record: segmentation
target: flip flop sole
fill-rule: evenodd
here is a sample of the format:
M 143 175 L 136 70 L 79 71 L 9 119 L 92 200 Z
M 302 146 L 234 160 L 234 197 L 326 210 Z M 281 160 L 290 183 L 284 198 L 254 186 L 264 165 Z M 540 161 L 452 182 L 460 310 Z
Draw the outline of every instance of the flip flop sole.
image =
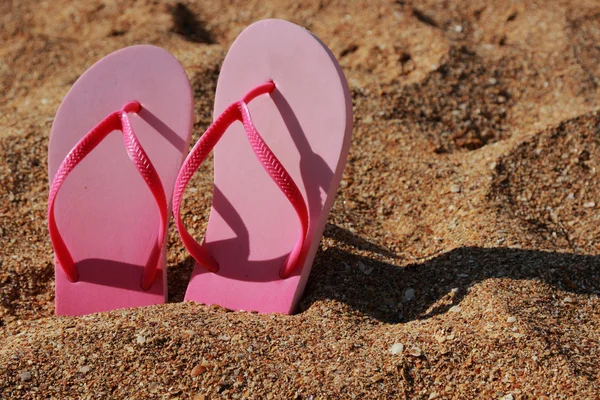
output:
M 352 101 L 344 75 L 330 50 L 308 31 L 294 24 L 279 20 L 264 20 L 251 25 L 239 35 L 226 56 L 217 85 L 214 115 L 219 116 L 228 105 L 241 99 L 248 90 L 272 79 L 277 86 L 273 93 L 257 97 L 249 103 L 250 112 L 258 130 L 300 189 L 309 209 L 309 231 L 298 266 L 290 277 L 281 280 L 279 271 L 301 232 L 298 217 L 288 201 L 260 164 L 251 148 L 241 123 L 234 123 L 223 136 L 214 151 L 214 196 L 204 246 L 219 264 L 220 270 L 214 274 L 196 264 L 185 298 L 207 304 L 219 304 L 228 308 L 268 312 L 291 313 L 302 294 L 340 181 L 349 149 L 352 129 Z
M 129 158 L 120 132 L 114 131 L 107 136 L 68 176 L 57 196 L 55 214 L 58 227 L 76 263 L 80 279 L 74 283 L 69 280 L 57 262 L 55 267 L 56 289 L 56 314 L 79 315 L 115 309 L 164 303 L 166 294 L 166 255 L 164 247 L 161 256 L 162 260 L 151 288 L 146 291 L 141 288 L 142 272 L 157 238 L 159 223 L 158 207 L 149 189 Z M 126 48 L 111 54 L 96 63 L 78 79 L 64 99 L 58 111 L 50 134 L 49 153 L 49 175 L 51 183 L 61 163 L 76 143 L 104 118 L 132 100 L 138 101 L 142 107 L 139 113 L 129 115 L 136 135 L 158 173 L 168 199 L 170 199 L 177 174 L 189 146 L 193 119 L 193 104 L 192 91 L 186 74 L 179 62 L 168 52 L 158 47 L 144 45 Z

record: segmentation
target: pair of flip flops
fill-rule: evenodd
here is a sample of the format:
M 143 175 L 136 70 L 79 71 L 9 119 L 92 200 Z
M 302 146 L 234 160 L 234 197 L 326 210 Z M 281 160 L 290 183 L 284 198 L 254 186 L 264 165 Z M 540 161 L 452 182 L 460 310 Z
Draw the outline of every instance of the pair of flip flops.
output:
M 50 134 L 49 155 L 50 193 L 48 211 L 49 231 L 55 254 L 56 314 L 73 315 L 164 303 L 166 295 L 166 235 L 171 208 L 184 246 L 197 261 L 184 299 L 248 311 L 292 313 L 305 285 L 337 190 L 348 153 L 352 128 L 352 104 L 344 74 L 329 49 L 307 30 L 283 20 L 265 20 L 253 24 L 239 35 L 225 58 L 216 88 L 214 122 L 188 154 L 193 121 L 193 96 L 187 75 L 177 60 L 162 48 L 144 45 L 125 48 L 100 60 L 79 78 L 64 99 L 58 111 Z M 202 246 L 185 228 L 180 212 L 182 196 L 191 177 L 210 151 L 214 150 L 214 188 L 211 212 Z

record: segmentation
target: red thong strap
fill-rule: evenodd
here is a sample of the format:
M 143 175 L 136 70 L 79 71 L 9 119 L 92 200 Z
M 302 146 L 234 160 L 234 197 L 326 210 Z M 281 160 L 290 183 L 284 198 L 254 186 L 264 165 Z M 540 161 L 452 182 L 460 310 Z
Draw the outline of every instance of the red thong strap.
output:
M 144 269 L 141 285 L 144 290 L 149 290 L 154 280 L 156 270 L 161 260 L 160 255 L 163 245 L 167 228 L 168 216 L 168 209 L 165 192 L 158 174 L 141 145 L 134 132 L 127 113 L 138 113 L 142 106 L 136 101 L 126 104 L 121 110 L 113 112 L 109 115 L 83 137 L 68 154 L 61 164 L 54 178 L 50 189 L 48 205 L 48 217 L 49 231 L 56 258 L 70 281 L 75 283 L 79 278 L 76 265 L 58 229 L 55 219 L 54 210 L 56 197 L 62 185 L 71 171 L 103 140 L 113 131 L 118 130 L 122 131 L 126 150 L 131 160 L 151 191 L 159 209 L 160 216 L 159 233 L 157 242 Z
M 214 147 L 231 124 L 237 121 L 242 122 L 250 144 L 257 158 L 267 173 L 285 195 L 297 213 L 301 226 L 301 234 L 294 247 L 279 272 L 280 278 L 285 279 L 292 273 L 297 266 L 301 251 L 308 232 L 309 223 L 307 207 L 301 192 L 289 174 L 259 134 L 253 122 L 247 105 L 251 100 L 260 95 L 272 92 L 275 88 L 274 82 L 268 82 L 249 91 L 241 100 L 230 105 L 213 123 L 202 136 L 188 155 L 182 166 L 175 185 L 173 200 L 173 211 L 179 233 L 186 248 L 198 263 L 210 271 L 217 272 L 219 267 L 215 259 L 188 233 L 181 219 L 180 208 L 183 194 L 192 176 Z

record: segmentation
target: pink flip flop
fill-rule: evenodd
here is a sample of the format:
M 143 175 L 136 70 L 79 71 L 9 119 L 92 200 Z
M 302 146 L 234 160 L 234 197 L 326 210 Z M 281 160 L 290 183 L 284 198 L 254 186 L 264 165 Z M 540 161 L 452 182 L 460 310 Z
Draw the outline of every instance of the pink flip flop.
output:
M 166 274 L 165 237 L 169 216 L 169 205 L 176 177 L 189 145 L 193 120 L 193 106 L 192 91 L 186 74 L 179 62 L 168 52 L 158 47 L 144 45 L 126 48 L 111 54 L 95 64 L 78 79 L 62 102 L 52 127 L 49 146 L 49 167 L 50 189 L 48 209 L 49 231 L 55 254 L 56 310 L 57 315 L 80 315 L 115 309 L 164 303 L 166 294 Z
M 279 20 L 264 20 L 251 25 L 235 41 L 225 59 L 217 85 L 214 115 L 216 119 L 185 160 L 176 183 L 173 201 L 173 212 L 182 241 L 196 261 L 185 299 L 248 311 L 292 313 L 302 294 L 340 181 L 350 145 L 352 126 L 352 101 L 343 72 L 329 49 L 307 30 L 288 22 Z M 198 244 L 186 231 L 180 216 L 181 198 L 189 179 L 214 146 L 214 191 L 212 208 L 203 245 Z

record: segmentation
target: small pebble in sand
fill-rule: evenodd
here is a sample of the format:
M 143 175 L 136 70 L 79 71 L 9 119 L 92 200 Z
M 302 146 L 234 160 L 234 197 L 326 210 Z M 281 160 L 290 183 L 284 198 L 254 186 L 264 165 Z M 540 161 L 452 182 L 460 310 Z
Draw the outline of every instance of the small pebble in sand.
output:
M 372 115 L 368 115 L 361 121 L 365 124 L 369 124 L 373 123 L 373 119 Z
M 449 309 L 450 312 L 459 313 L 461 311 L 461 307 L 459 306 L 454 306 Z
M 404 345 L 401 343 L 395 343 L 391 348 L 391 354 L 396 355 L 400 354 L 402 353 L 404 349 Z
M 450 186 L 450 192 L 453 193 L 459 193 L 461 191 L 461 187 L 459 185 L 455 184 L 454 184 Z
M 419 347 L 413 346 L 408 352 L 411 356 L 418 357 L 419 357 L 422 355 L 422 351 Z
M 22 372 L 19 376 L 21 380 L 22 381 L 26 382 L 31 380 L 32 379 L 32 375 L 31 372 L 25 371 L 27 372 Z
M 79 372 L 84 373 L 90 372 L 91 368 L 89 365 L 85 365 L 83 366 L 79 369 Z
M 595 202 L 591 201 L 592 202 L 585 202 L 583 205 L 584 208 L 594 208 L 595 206 Z
M 404 299 L 405 301 L 409 301 L 413 300 L 415 296 L 415 292 L 413 288 L 408 288 L 407 290 L 406 288 L 404 295 Z
M 512 323 L 516 322 L 516 317 L 512 316 L 510 317 L 508 317 L 507 320 L 508 323 Z
M 563 301 L 565 303 L 572 303 L 573 301 L 574 300 L 570 297 L 568 296 L 564 298 Z
M 146 340 L 146 338 L 142 335 L 137 335 L 136 340 L 138 344 L 144 344 Z
M 512 394 L 508 394 L 504 396 L 500 399 L 503 400 L 514 400 L 514 398 Z
M 368 266 L 362 262 L 359 261 L 358 266 L 361 271 L 362 272 L 367 275 L 370 275 L 374 268 L 375 267 L 369 266 Z
M 192 369 L 191 374 L 192 377 L 195 377 L 202 374 L 207 371 L 207 368 L 204 366 L 200 364 L 198 364 Z

